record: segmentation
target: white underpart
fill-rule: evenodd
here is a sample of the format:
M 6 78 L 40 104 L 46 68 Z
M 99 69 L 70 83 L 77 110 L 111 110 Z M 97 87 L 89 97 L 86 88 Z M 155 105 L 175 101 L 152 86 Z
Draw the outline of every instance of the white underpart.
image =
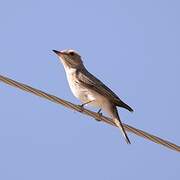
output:
M 95 91 L 91 89 L 90 89 L 80 86 L 74 78 L 75 78 L 75 73 L 76 69 L 67 67 L 65 64 L 64 66 L 66 73 L 67 79 L 71 90 L 74 96 L 82 102 L 84 103 L 89 103 L 88 104 L 89 105 L 100 108 L 111 115 L 112 115 L 111 108 L 110 109 L 111 104 L 106 97 L 105 97 L 101 95 Z M 91 102 L 89 101 L 93 101 Z

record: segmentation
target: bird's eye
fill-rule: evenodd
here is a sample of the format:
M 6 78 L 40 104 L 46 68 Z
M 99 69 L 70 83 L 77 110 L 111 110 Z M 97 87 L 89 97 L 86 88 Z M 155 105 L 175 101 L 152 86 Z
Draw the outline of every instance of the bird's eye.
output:
M 72 56 L 74 56 L 75 53 L 72 51 L 68 53 Z

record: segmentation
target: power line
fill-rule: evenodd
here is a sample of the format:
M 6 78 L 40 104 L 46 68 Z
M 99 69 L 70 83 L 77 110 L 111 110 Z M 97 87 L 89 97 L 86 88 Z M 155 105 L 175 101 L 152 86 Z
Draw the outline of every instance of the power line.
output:
M 94 118 L 102 121 L 106 123 L 114 126 L 117 127 L 111 119 L 104 116 L 103 115 L 101 116 L 97 113 L 91 111 L 80 106 L 67 101 L 59 98 L 53 95 L 51 95 L 40 90 L 34 88 L 25 84 L 21 83 L 6 77 L 0 75 L 0 81 L 1 81 L 11 86 L 13 86 L 27 92 L 31 93 L 49 100 L 58 104 L 60 104 L 66 107 L 79 112 L 85 114 Z M 129 125 L 123 123 L 123 125 L 125 129 L 126 130 L 137 135 L 154 142 L 158 144 L 160 144 L 170 149 L 180 152 L 180 146 L 177 145 L 168 141 L 153 135 L 139 129 L 133 127 Z

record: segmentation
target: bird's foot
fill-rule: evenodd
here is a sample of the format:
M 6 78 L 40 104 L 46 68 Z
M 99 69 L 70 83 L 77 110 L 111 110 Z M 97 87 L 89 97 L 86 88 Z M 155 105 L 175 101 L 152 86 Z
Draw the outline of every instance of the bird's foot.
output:
M 86 102 L 77 106 L 81 107 L 80 108 L 79 112 L 83 112 L 84 110 L 84 106 L 92 102 L 93 100 Z
M 102 115 L 101 110 L 100 108 L 97 113 L 98 113 L 99 117 L 103 116 Z M 100 121 L 102 120 L 99 119 L 94 119 L 99 122 Z
M 84 104 L 80 104 L 79 106 L 78 104 L 79 110 L 79 112 L 83 112 L 84 110 Z

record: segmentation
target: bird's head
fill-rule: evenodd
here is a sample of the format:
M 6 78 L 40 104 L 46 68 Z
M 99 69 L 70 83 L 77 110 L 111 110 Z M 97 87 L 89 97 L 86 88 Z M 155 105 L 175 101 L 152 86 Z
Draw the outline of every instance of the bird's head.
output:
M 81 60 L 81 56 L 75 51 L 71 49 L 67 49 L 69 50 L 56 51 L 58 50 L 53 50 L 54 54 L 55 52 L 56 54 L 61 61 L 65 67 L 74 68 L 81 68 L 83 65 L 83 61 Z

